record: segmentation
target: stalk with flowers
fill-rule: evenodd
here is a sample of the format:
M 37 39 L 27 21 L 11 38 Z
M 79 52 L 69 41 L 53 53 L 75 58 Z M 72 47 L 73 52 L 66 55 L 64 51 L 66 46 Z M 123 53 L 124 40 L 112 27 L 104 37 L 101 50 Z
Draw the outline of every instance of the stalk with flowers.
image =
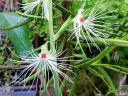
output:
M 20 67 L 22 70 L 17 77 L 9 84 L 14 85 L 22 85 L 23 89 L 29 82 L 33 82 L 31 84 L 30 91 L 34 84 L 36 84 L 36 88 L 39 96 L 43 96 L 49 92 L 49 87 L 53 87 L 56 96 L 81 96 L 82 93 L 79 92 L 79 86 L 81 90 L 88 88 L 87 93 L 82 96 L 93 96 L 99 94 L 107 96 L 119 96 L 120 91 L 112 79 L 109 71 L 115 72 L 123 74 L 128 74 L 127 67 L 123 65 L 117 64 L 111 62 L 111 53 L 119 47 L 127 47 L 128 41 L 128 34 L 123 35 L 123 33 L 120 34 L 117 29 L 120 26 L 116 23 L 118 16 L 114 14 L 115 10 L 108 11 L 109 7 L 114 6 L 113 1 L 107 0 L 101 0 L 93 1 L 93 3 L 89 0 L 75 1 L 71 1 L 47 0 L 23 0 L 19 5 L 19 9 L 21 9 L 9 17 L 6 15 L 9 13 L 0 13 L 0 17 L 5 19 L 0 19 L 2 23 L 0 25 L 0 29 L 5 31 L 12 42 L 14 49 L 10 52 L 15 56 L 9 60 L 14 64 L 20 64 Z M 72 4 L 73 8 L 71 7 L 62 6 L 60 3 L 66 3 Z M 61 15 L 64 13 L 67 18 L 64 20 Z M 78 2 L 80 3 L 78 7 L 74 6 Z M 12 18 L 10 19 L 16 21 L 14 22 L 9 21 L 8 18 Z M 35 49 L 35 42 L 39 47 Z M 26 28 L 32 31 L 26 31 L 25 27 Z M 82 89 L 81 83 L 85 86 Z M 4 20 L 8 22 L 4 25 Z M 15 41 L 14 37 L 18 40 L 20 41 Z M 85 82 L 89 82 L 89 84 L 85 84 Z M 99 82 L 103 83 L 100 86 Z M 32 41 L 34 42 L 32 46 Z M 61 19 L 63 22 L 62 24 Z M 41 40 L 38 39 L 41 38 Z

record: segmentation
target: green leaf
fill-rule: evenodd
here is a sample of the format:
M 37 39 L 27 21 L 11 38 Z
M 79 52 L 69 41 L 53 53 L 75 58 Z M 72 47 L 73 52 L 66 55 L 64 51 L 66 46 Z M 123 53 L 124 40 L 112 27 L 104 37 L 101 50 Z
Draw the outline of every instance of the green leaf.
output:
M 102 75 L 103 75 L 105 80 L 107 81 L 110 86 L 111 86 L 112 92 L 115 96 L 119 96 L 116 88 L 112 80 L 108 74 L 103 68 L 99 67 L 97 67 L 97 69 L 101 74 Z
M 15 51 L 17 55 L 23 56 L 27 53 L 26 52 L 31 50 L 32 48 L 32 44 L 29 37 L 29 31 L 27 26 L 25 25 L 14 29 L 8 30 L 6 30 L 6 34 L 10 39 L 12 42 L 12 43 L 14 46 Z M 0 27 L 4 27 L 2 28 L 9 26 L 13 26 L 20 23 L 21 22 L 27 18 L 22 18 L 15 13 L 13 12 L 3 12 L 1 13 L 0 14 Z
M 100 77 L 103 81 L 108 87 L 109 89 L 110 87 L 104 78 L 105 77 L 96 70 L 96 69 L 89 67 L 88 66 L 88 70 L 92 75 Z

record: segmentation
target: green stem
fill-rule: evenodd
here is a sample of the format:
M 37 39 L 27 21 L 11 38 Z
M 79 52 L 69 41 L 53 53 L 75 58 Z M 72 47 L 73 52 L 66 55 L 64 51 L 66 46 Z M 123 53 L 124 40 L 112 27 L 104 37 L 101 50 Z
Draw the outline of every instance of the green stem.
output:
M 44 79 L 44 84 L 43 89 L 44 87 L 44 92 L 48 91 L 47 90 L 47 85 L 46 87 L 47 83 L 46 85 L 46 79 Z
M 123 40 L 123 38 L 119 39 L 105 39 L 103 38 L 100 40 L 99 39 L 95 38 L 91 38 L 96 42 L 101 44 L 105 44 L 103 43 L 105 42 L 106 43 L 109 45 L 120 46 L 125 46 L 126 47 L 127 46 L 128 48 L 128 41 Z M 87 40 L 91 40 L 88 38 L 87 36 Z M 104 42 L 103 41 L 100 41 L 102 40 L 104 40 Z M 121 39 L 122 39 L 122 40 L 121 41 Z
M 51 50 L 54 50 L 55 48 L 54 36 L 53 27 L 53 20 L 52 16 L 53 18 L 52 13 L 52 0 L 49 0 L 48 6 L 49 8 L 48 7 L 49 11 L 49 17 L 48 24 L 49 22 L 48 26 L 49 24 L 49 30 L 50 42 L 50 46 Z
M 24 17 L 31 18 L 44 19 L 44 17 L 40 16 L 30 15 L 20 12 L 15 12 L 18 14 Z
M 53 77 L 47 82 L 46 89 L 48 89 L 48 87 L 53 81 Z M 45 90 L 43 89 L 41 93 L 41 96 L 44 96 Z
M 114 39 L 104 39 L 104 40 L 106 43 L 106 45 L 111 45 L 121 47 L 128 47 L 128 41 L 124 40 Z M 105 46 L 105 43 L 101 41 L 97 41 L 97 38 L 92 39 L 95 41 L 93 42 L 96 42 L 98 46 Z M 85 43 L 82 43 L 80 44 L 84 47 L 88 47 L 88 45 L 91 47 L 95 47 L 93 43 L 87 43 L 89 44 Z M 72 44 L 75 45 L 76 45 L 76 42 L 75 41 L 71 41 Z
M 44 18 L 45 17 L 32 15 L 28 14 L 30 15 L 20 12 L 17 11 L 16 13 L 21 16 L 28 18 L 32 18 L 33 20 L 33 18 L 40 19 L 46 19 Z M 55 16 L 57 17 L 53 17 L 53 19 L 57 19 L 61 17 L 62 16 Z
M 88 65 L 89 65 L 100 60 L 105 56 L 107 56 L 105 55 L 112 51 L 115 47 L 116 46 L 110 46 L 106 48 L 104 49 L 106 50 L 104 50 L 98 55 L 94 58 L 88 61 L 83 64 L 79 65 L 78 66 L 82 68 L 86 68 L 87 66 Z
M 82 54 L 83 54 L 85 59 L 87 59 L 87 57 L 80 43 L 80 42 L 77 43 L 79 44 Z

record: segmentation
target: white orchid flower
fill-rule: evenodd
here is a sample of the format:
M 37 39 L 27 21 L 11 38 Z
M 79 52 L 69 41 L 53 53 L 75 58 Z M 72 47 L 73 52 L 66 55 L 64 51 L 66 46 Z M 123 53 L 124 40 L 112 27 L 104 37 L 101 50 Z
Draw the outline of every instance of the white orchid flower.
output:
M 33 0 L 33 1 L 28 3 L 22 4 L 20 5 L 23 7 L 21 7 L 24 11 L 25 15 L 26 14 L 38 15 L 40 13 L 36 13 L 38 12 L 40 7 L 41 7 L 43 17 L 44 16 L 48 21 L 49 19 L 49 15 L 48 11 L 49 13 L 48 9 L 49 7 L 48 6 L 48 2 L 50 1 L 46 0 Z M 37 10 L 38 10 L 38 11 L 37 12 Z
M 75 73 L 70 69 L 71 67 L 72 66 L 68 64 L 64 64 L 63 61 L 65 62 L 68 61 L 73 61 L 71 60 L 65 60 L 70 58 L 68 57 L 72 57 L 72 56 L 60 58 L 58 57 L 63 54 L 66 51 L 62 52 L 59 52 L 57 55 L 56 50 L 54 51 L 48 51 L 46 47 L 43 46 L 41 49 L 41 52 L 39 54 L 33 53 L 35 52 L 30 52 L 30 56 L 26 57 L 20 57 L 21 61 L 17 61 L 17 62 L 24 63 L 28 63 L 28 65 L 26 65 L 22 68 L 24 68 L 18 76 L 18 78 L 12 83 L 19 83 L 19 85 L 22 81 L 26 81 L 24 82 L 24 86 L 25 86 L 28 80 L 27 78 L 31 77 L 34 73 L 35 75 L 35 77 L 34 77 L 32 85 L 33 85 L 34 81 L 38 78 L 40 78 L 40 80 L 49 80 L 49 72 L 55 73 L 59 76 L 60 75 L 65 78 L 65 79 L 71 83 L 73 83 L 73 82 L 68 75 L 67 75 L 61 70 L 71 71 L 69 72 Z M 24 80 L 20 81 L 19 81 L 21 77 L 24 77 Z M 14 59 L 13 61 L 15 61 Z
M 111 16 L 107 16 L 107 13 L 104 12 L 108 7 L 110 4 L 109 0 L 107 1 L 102 5 L 99 5 L 99 2 L 96 3 L 89 15 L 85 20 L 84 15 L 85 13 L 86 15 L 86 10 L 84 13 L 84 9 L 85 3 L 83 7 L 82 5 L 82 8 L 79 9 L 77 14 L 74 18 L 73 21 L 73 25 L 74 27 L 73 32 L 70 36 L 69 39 L 73 39 L 75 36 L 77 40 L 77 43 L 80 42 L 80 39 L 86 40 L 87 43 L 90 49 L 89 42 L 90 42 L 98 49 L 100 50 L 98 46 L 94 41 L 92 37 L 96 37 L 97 38 L 101 41 L 105 43 L 104 39 L 101 38 L 105 38 L 109 36 L 110 35 L 105 32 L 108 31 L 109 29 L 109 31 L 113 29 L 108 27 L 111 25 L 111 24 L 103 22 L 102 20 L 105 19 L 109 19 L 113 17 Z

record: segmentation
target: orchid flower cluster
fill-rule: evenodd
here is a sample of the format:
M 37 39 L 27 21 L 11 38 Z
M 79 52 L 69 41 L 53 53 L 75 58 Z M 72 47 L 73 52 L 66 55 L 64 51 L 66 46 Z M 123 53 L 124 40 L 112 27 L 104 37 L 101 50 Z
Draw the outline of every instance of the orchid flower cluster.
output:
M 60 58 L 61 56 L 65 51 L 63 52 L 64 51 L 57 53 L 57 52 L 55 48 L 50 48 L 48 51 L 48 47 L 44 44 L 41 48 L 41 52 L 38 54 L 33 51 L 32 52 L 31 51 L 29 56 L 21 57 L 20 56 L 21 61 L 18 62 L 25 63 L 29 64 L 25 66 L 23 71 L 20 73 L 18 77 L 15 81 L 18 81 L 20 77 L 24 75 L 24 78 L 26 78 L 22 81 L 26 81 L 23 83 L 26 84 L 29 80 L 28 78 L 35 74 L 33 82 L 34 81 L 38 78 L 42 79 L 40 80 L 45 80 L 50 79 L 49 74 L 49 72 L 57 74 L 57 76 L 61 75 L 63 77 L 68 81 L 72 83 L 73 83 L 72 79 L 64 72 L 62 71 L 64 70 L 68 71 L 74 74 L 69 66 L 69 64 L 65 64 L 62 62 L 74 61 L 76 60 L 69 60 L 69 57 L 64 57 Z M 109 25 L 109 24 L 99 20 L 103 19 L 107 19 L 112 17 L 106 16 L 106 13 L 103 12 L 109 7 L 106 5 L 110 4 L 108 2 L 108 1 L 98 8 L 98 2 L 97 2 L 87 18 L 85 19 L 84 15 L 85 15 L 87 11 L 84 11 L 84 6 L 78 10 L 78 12 L 74 18 L 73 19 L 73 31 L 68 40 L 71 40 L 75 38 L 77 43 L 80 43 L 81 40 L 85 40 L 87 42 L 89 49 L 90 47 L 89 42 L 91 42 L 98 50 L 99 48 L 98 46 L 93 39 L 93 37 L 95 37 L 99 40 L 105 43 L 104 38 L 108 37 L 108 34 L 104 31 L 106 31 L 105 29 L 109 30 L 111 29 L 107 26 L 103 26 L 105 25 Z M 42 13 L 48 21 L 50 21 L 49 9 L 49 0 L 34 0 L 33 2 L 22 4 L 24 11 L 25 9 L 24 13 L 29 15 L 35 13 L 34 15 L 38 15 L 36 11 L 40 5 L 42 9 Z M 53 37 L 53 41 L 55 40 Z M 106 6 L 108 7 L 104 7 L 106 8 L 103 7 Z M 62 79 L 60 78 L 59 78 L 60 80 Z M 28 72 L 30 71 L 30 73 Z M 29 73 L 29 76 L 28 74 Z

